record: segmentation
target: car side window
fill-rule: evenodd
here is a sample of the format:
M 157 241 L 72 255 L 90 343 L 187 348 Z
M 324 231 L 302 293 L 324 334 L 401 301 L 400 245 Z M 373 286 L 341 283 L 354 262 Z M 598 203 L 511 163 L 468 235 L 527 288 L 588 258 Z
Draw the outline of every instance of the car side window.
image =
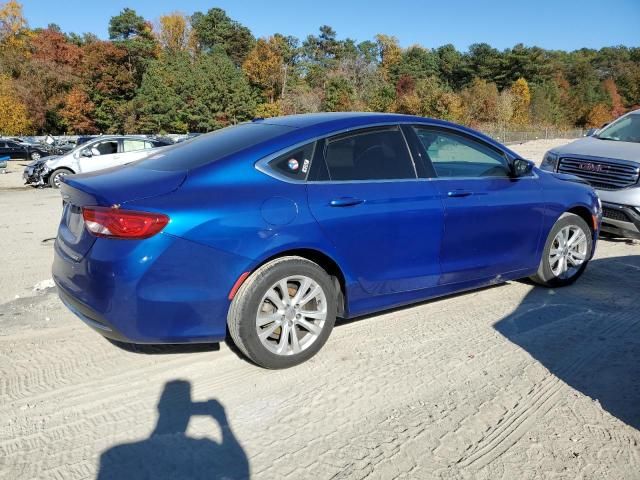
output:
M 411 158 L 401 131 L 397 126 L 390 128 L 369 130 L 328 139 L 325 151 L 325 160 L 331 181 L 370 180 L 413 179 L 417 176 Z
M 130 152 L 135 151 L 142 150 L 146 147 L 145 146 L 146 141 L 142 140 L 125 139 L 124 141 L 123 139 L 123 152 Z
M 269 167 L 279 174 L 283 175 L 289 178 L 304 181 L 308 175 L 315 146 L 315 142 L 308 144 L 278 157 L 269 162 Z
M 441 178 L 454 177 L 510 177 L 511 171 L 507 160 L 505 156 L 487 145 L 463 135 L 439 129 L 414 127 L 415 131 L 427 154 L 428 159 L 432 164 L 437 176 Z
M 155 148 L 156 146 L 160 146 L 160 144 L 156 144 L 152 142 L 146 141 L 144 143 L 144 148 L 147 149 Z
M 106 141 L 96 144 L 91 147 L 92 153 L 95 155 L 106 155 L 113 154 L 117 153 L 118 149 L 118 142 L 114 140 L 115 141 Z

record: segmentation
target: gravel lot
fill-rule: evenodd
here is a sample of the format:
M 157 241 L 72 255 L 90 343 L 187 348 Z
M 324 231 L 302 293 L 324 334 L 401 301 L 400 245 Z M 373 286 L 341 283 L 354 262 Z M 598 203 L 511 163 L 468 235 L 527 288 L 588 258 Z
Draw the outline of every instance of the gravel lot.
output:
M 11 163 L 9 175 L 0 175 L 0 474 L 0 479 L 169 478 L 303 478 L 529 479 L 537 478 L 640 479 L 640 318 L 638 300 L 640 288 L 640 244 L 621 240 L 601 240 L 595 260 L 575 286 L 555 291 L 536 288 L 525 282 L 515 282 L 339 324 L 323 350 L 308 363 L 285 371 L 265 371 L 242 360 L 227 346 L 190 348 L 162 347 L 138 352 L 119 349 L 92 332 L 62 306 L 48 280 L 61 202 L 56 191 L 21 187 L 19 163 Z M 528 142 L 511 148 L 538 162 L 547 149 L 566 140 Z

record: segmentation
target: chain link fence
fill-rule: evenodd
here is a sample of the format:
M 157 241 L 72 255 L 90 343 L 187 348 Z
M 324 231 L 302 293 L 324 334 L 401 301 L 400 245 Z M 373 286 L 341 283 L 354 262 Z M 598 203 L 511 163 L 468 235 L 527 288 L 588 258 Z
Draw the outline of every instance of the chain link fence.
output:
M 581 137 L 585 135 L 587 129 L 574 128 L 576 129 L 564 129 L 552 127 L 532 127 L 522 130 L 513 130 L 505 128 L 495 127 L 481 127 L 478 130 L 503 144 L 517 144 L 533 140 L 546 139 L 572 139 Z M 53 137 L 59 142 L 64 142 L 66 141 L 75 142 L 78 137 L 77 135 L 59 135 Z M 163 136 L 168 137 L 175 141 L 185 138 L 188 135 L 182 134 L 168 134 Z M 44 141 L 47 136 L 35 136 L 29 137 L 35 141 Z M 139 135 L 142 136 L 150 136 L 148 135 Z
M 504 144 L 514 144 L 521 143 L 533 140 L 546 139 L 573 139 L 585 136 L 586 130 L 578 128 L 572 129 L 563 129 L 552 127 L 529 128 L 524 130 L 512 130 L 505 128 L 493 127 L 495 128 L 480 128 L 481 132 Z

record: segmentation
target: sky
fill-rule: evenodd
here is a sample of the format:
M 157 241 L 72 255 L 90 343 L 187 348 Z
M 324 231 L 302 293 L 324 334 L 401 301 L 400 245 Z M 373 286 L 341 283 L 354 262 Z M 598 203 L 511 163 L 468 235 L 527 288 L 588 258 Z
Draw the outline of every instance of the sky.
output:
M 304 39 L 308 34 L 317 34 L 319 26 L 325 24 L 332 26 L 340 39 L 349 37 L 358 41 L 371 40 L 378 32 L 396 36 L 403 47 L 419 44 L 431 49 L 451 42 L 460 50 L 465 50 L 473 43 L 485 42 L 501 50 L 519 43 L 551 49 L 570 50 L 620 45 L 640 46 L 640 0 L 583 1 L 543 0 L 498 0 L 494 1 L 470 0 L 429 1 L 425 0 L 275 0 L 268 1 L 250 0 L 118 0 L 65 0 L 59 3 L 48 0 L 22 0 L 25 15 L 32 28 L 45 27 L 50 23 L 56 23 L 66 32 L 91 32 L 106 40 L 109 19 L 127 6 L 154 23 L 163 14 L 179 11 L 187 15 L 215 7 L 223 8 L 229 16 L 247 26 L 256 37 L 268 36 L 276 32 Z

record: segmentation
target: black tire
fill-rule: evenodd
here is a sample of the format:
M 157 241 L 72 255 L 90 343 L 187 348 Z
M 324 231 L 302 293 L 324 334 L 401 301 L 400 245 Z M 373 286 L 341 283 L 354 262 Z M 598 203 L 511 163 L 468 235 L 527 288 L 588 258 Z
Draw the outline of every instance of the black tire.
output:
M 61 168 L 54 171 L 49 177 L 48 181 L 50 186 L 55 189 L 59 189 L 59 182 L 61 177 L 64 176 L 73 174 L 72 170 L 65 168 Z
M 42 154 L 39 152 L 35 151 L 30 154 L 30 156 L 31 160 L 35 160 L 34 161 L 39 159 L 42 158 Z
M 564 213 L 557 221 L 551 230 L 546 241 L 539 267 L 537 272 L 534 276 L 530 277 L 532 281 L 542 286 L 552 288 L 556 288 L 571 285 L 582 275 L 588 264 L 593 247 L 593 231 L 585 221 L 577 215 L 570 213 Z M 554 240 L 560 231 L 567 226 L 572 226 L 580 228 L 586 236 L 587 246 L 587 256 L 584 262 L 578 267 L 574 273 L 565 278 L 561 278 L 555 275 L 552 270 L 549 259 Z
M 337 300 L 336 290 L 330 276 L 318 265 L 302 257 L 288 256 L 276 259 L 265 264 L 252 273 L 238 290 L 230 306 L 227 321 L 231 338 L 240 351 L 251 361 L 262 367 L 270 369 L 279 369 L 288 368 L 304 362 L 316 354 L 326 342 L 333 328 L 336 316 Z M 276 282 L 282 279 L 298 275 L 304 275 L 318 284 L 325 294 L 327 311 L 324 325 L 317 338 L 298 354 L 284 355 L 274 353 L 262 344 L 256 329 L 256 318 L 264 296 Z

